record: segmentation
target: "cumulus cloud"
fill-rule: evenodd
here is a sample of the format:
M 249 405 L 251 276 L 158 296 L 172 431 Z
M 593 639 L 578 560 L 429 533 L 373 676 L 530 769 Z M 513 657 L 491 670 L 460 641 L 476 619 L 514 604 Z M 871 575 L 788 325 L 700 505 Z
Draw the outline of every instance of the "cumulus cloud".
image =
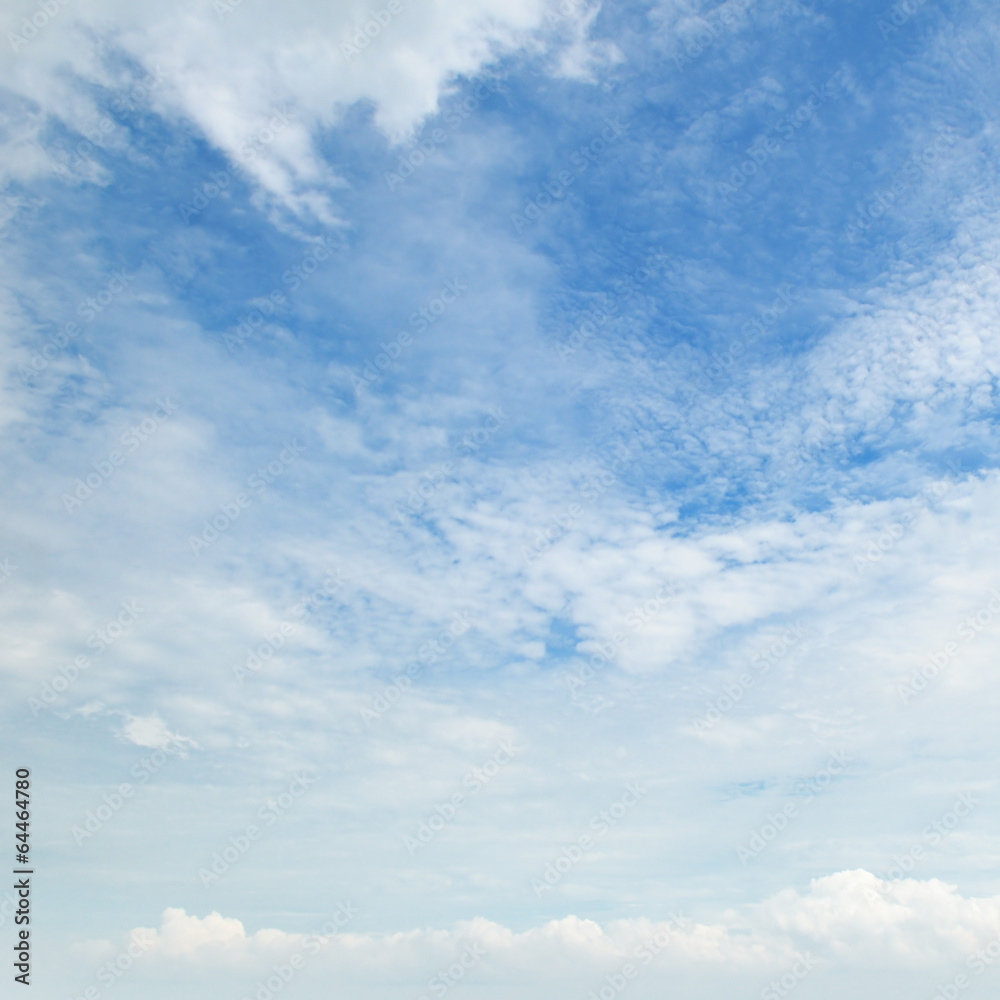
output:
M 160 928 L 134 928 L 127 937 L 145 941 L 152 960 L 232 966 L 238 964 L 255 976 L 295 953 L 351 981 L 361 978 L 373 986 L 422 977 L 428 969 L 444 968 L 464 953 L 477 955 L 477 981 L 481 986 L 516 983 L 531 996 L 540 995 L 536 983 L 566 976 L 601 983 L 602 973 L 631 962 L 640 973 L 661 982 L 679 969 L 698 970 L 714 984 L 718 975 L 735 973 L 763 977 L 792 966 L 804 956 L 818 969 L 937 968 L 960 962 L 1000 938 L 1000 896 L 978 899 L 963 896 L 956 887 L 934 879 L 885 882 L 865 870 L 852 870 L 814 879 L 805 890 L 785 889 L 760 904 L 730 911 L 713 922 L 701 922 L 676 912 L 665 919 L 631 918 L 602 924 L 570 915 L 518 932 L 482 917 L 461 922 L 444 931 L 431 929 L 377 934 L 357 932 L 348 926 L 358 909 L 347 901 L 309 933 L 289 933 L 271 928 L 248 933 L 241 921 L 212 912 L 201 919 L 175 907 L 164 911 Z M 105 941 L 80 948 L 107 952 Z

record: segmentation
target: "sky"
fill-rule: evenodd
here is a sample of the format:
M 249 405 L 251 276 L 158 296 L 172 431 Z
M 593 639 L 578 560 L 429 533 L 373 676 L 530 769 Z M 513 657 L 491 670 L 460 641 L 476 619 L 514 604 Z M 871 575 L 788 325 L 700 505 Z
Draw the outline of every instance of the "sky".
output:
M 997 177 L 999 11 L 985 0 L 770 0 L 599 2 L 584 0 L 179 0 L 148 6 L 113 0 L 11 0 L 0 14 L 0 351 L 0 478 L 1 766 L 31 771 L 31 984 L 43 1000 L 326 1000 L 800 999 L 941 1000 L 995 996 L 1000 977 L 996 667 L 1000 653 L 1000 338 L 1000 184 Z M 0 888 L 0 940 L 11 955 L 16 889 Z

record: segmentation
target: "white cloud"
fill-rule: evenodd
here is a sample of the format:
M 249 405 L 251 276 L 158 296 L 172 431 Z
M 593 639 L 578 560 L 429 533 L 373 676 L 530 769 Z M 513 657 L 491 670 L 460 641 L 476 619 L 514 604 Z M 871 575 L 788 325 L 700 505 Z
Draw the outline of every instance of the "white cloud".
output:
M 151 748 L 159 748 L 169 743 L 194 745 L 193 741 L 170 731 L 165 723 L 155 712 L 150 715 L 142 717 L 128 715 L 125 723 L 122 728 L 122 735 L 129 741 L 139 746 Z
M 885 882 L 864 870 L 842 872 L 812 881 L 807 894 L 788 888 L 760 906 L 759 918 L 774 929 L 807 941 L 836 961 L 852 964 L 930 964 L 956 961 L 1000 936 L 1000 896 L 982 899 L 964 898 L 955 887 L 936 879 L 921 881 L 913 879 Z
M 212 144 L 246 169 L 272 200 L 300 219 L 335 225 L 337 214 L 329 195 L 341 182 L 313 144 L 318 133 L 336 123 L 346 107 L 363 101 L 373 105 L 376 125 L 393 141 L 402 141 L 432 112 L 456 75 L 472 76 L 496 59 L 524 48 L 543 51 L 569 33 L 573 45 L 562 61 L 565 72 L 584 76 L 610 53 L 590 51 L 584 35 L 596 9 L 571 3 L 559 18 L 566 30 L 546 31 L 546 0 L 440 0 L 418 6 L 411 0 L 377 3 L 294 0 L 281 4 L 180 2 L 165 7 L 136 5 L 119 0 L 100 0 L 89 4 L 71 3 L 14 54 L 8 44 L 0 54 L 0 83 L 28 101 L 4 150 L 8 176 L 25 179 L 55 172 L 56 162 L 41 151 L 38 139 L 47 115 L 84 135 L 100 127 L 102 116 L 86 94 L 88 85 L 128 87 L 134 81 L 100 51 L 121 52 L 159 80 L 149 95 L 155 109 L 193 121 Z M 0 25 L 4 36 L 21 25 L 22 10 L 12 9 Z M 290 112 L 294 120 L 271 133 L 262 131 L 277 112 Z M 240 153 L 249 140 L 254 150 L 251 160 Z M 25 13 L 34 13 L 34 5 L 21 4 Z
M 252 976 L 295 951 L 349 982 L 362 979 L 375 990 L 403 979 L 415 980 L 474 945 L 484 957 L 476 979 L 482 985 L 516 984 L 521 996 L 545 996 L 539 984 L 563 978 L 599 982 L 602 975 L 628 961 L 660 984 L 679 970 L 698 971 L 708 986 L 716 986 L 719 976 L 737 975 L 750 985 L 808 955 L 819 969 L 937 968 L 959 963 L 1000 936 L 1000 896 L 979 899 L 962 896 L 955 887 L 936 880 L 884 882 L 865 870 L 852 870 L 814 879 L 805 890 L 785 889 L 760 904 L 728 911 L 711 922 L 700 922 L 680 913 L 661 920 L 638 918 L 617 920 L 605 925 L 571 915 L 517 932 L 482 917 L 457 923 L 448 930 L 429 929 L 377 934 L 355 931 L 347 918 L 342 932 L 324 918 L 307 934 L 264 929 L 248 934 L 242 922 L 213 912 L 201 919 L 175 907 L 165 910 L 160 928 L 135 928 L 128 936 L 146 941 L 151 955 L 174 962 L 239 967 Z M 339 915 L 356 913 L 357 907 L 349 902 L 337 909 Z M 79 947 L 106 953 L 106 941 Z M 649 961 L 642 958 L 643 944 L 652 942 Z
M 242 956 L 260 945 L 273 939 L 273 932 L 261 931 L 248 938 L 241 922 L 236 919 L 223 917 L 215 911 L 202 918 L 187 915 L 184 909 L 169 908 L 164 911 L 160 928 L 134 928 L 127 937 L 144 939 L 149 949 L 170 958 L 193 958 L 205 951 L 239 952 Z

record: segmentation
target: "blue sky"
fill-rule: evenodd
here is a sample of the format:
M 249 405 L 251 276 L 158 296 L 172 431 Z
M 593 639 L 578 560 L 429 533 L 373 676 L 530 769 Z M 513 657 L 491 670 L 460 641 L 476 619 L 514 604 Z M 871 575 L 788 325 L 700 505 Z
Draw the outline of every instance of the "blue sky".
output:
M 766 996 L 927 998 L 965 974 L 969 997 L 995 991 L 996 967 L 974 956 L 1000 937 L 993 690 L 1000 614 L 997 297 L 1000 285 L 995 152 L 997 12 L 987 3 L 754 2 L 625 4 L 460 2 L 171 4 L 148 12 L 115 0 L 70 2 L 51 13 L 26 2 L 3 13 L 2 131 L 4 505 L 0 605 L 5 630 L 3 763 L 33 769 L 38 989 L 47 998 L 294 995 L 540 997 Z

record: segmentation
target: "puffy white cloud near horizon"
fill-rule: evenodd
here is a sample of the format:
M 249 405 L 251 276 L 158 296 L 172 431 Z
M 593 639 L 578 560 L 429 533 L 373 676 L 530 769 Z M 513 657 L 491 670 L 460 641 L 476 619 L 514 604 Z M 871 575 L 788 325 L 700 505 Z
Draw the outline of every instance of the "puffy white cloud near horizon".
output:
M 715 996 L 732 973 L 759 977 L 762 989 L 785 976 L 784 990 L 808 977 L 813 988 L 835 968 L 941 972 L 952 967 L 964 970 L 968 981 L 976 980 L 1000 957 L 1000 897 L 969 899 L 938 879 L 884 881 L 861 869 L 813 879 L 803 891 L 788 889 L 739 912 L 731 909 L 710 924 L 677 912 L 660 921 L 644 918 L 616 920 L 603 926 L 592 920 L 569 916 L 517 932 L 482 917 L 456 923 L 453 927 L 373 934 L 352 930 L 359 908 L 350 900 L 341 901 L 310 933 L 289 933 L 266 927 L 249 934 L 241 922 L 214 912 L 200 918 L 176 907 L 164 910 L 160 927 L 136 927 L 119 942 L 80 942 L 78 954 L 107 956 L 111 961 L 133 949 L 136 975 L 150 980 L 167 961 L 184 976 L 220 969 L 238 970 L 245 983 L 310 974 L 311 978 L 297 986 L 304 996 L 320 996 L 319 981 L 333 977 L 341 989 L 365 984 L 377 997 L 398 995 L 397 982 L 419 980 L 429 968 L 437 971 L 422 989 L 436 995 L 459 984 L 483 994 L 501 984 L 527 998 L 542 997 L 554 985 L 589 981 L 595 993 L 621 982 L 649 991 L 697 974 L 707 996 Z

